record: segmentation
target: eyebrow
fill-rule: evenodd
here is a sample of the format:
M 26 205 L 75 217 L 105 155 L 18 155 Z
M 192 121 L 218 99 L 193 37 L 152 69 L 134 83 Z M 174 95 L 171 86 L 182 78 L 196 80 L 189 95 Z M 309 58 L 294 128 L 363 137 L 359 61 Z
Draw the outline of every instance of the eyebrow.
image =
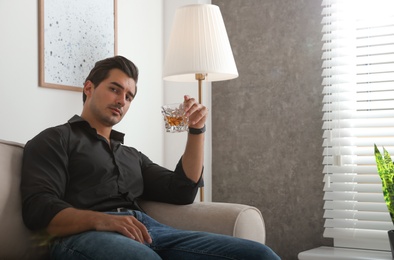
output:
M 120 88 L 124 90 L 125 88 L 120 84 L 116 82 L 111 82 L 111 84 L 113 84 Z M 130 91 L 127 93 L 130 94 L 134 100 L 135 95 L 136 94 L 134 94 Z

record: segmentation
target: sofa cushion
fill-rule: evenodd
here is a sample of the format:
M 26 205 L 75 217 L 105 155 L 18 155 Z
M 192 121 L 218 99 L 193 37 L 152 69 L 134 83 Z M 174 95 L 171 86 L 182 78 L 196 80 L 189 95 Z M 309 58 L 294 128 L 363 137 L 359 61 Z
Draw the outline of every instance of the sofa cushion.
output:
M 35 247 L 34 239 L 31 232 L 24 226 L 21 211 L 21 198 L 19 189 L 21 176 L 20 176 L 22 160 L 23 145 L 18 143 L 0 140 L 0 234 L 0 259 L 38 259 L 45 258 L 46 249 L 41 247 Z
M 247 205 L 231 203 L 209 202 L 197 202 L 187 205 L 172 205 L 164 203 L 140 200 L 139 203 L 142 209 L 155 219 L 160 222 L 176 228 L 190 230 L 204 231 L 227 235 L 252 240 L 264 244 L 266 239 L 265 223 L 261 213 L 257 208 Z

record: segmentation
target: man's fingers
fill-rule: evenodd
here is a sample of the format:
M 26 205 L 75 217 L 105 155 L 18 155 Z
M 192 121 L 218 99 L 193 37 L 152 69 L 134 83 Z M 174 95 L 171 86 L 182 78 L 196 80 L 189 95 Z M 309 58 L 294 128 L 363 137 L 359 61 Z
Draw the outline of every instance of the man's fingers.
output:
M 142 243 L 151 243 L 151 239 L 147 229 L 143 224 L 134 217 L 131 217 L 131 223 L 129 227 L 128 228 L 130 233 L 135 237 L 134 239 L 139 242 Z
M 137 241 L 141 243 L 151 243 L 152 241 L 147 229 L 144 225 L 133 216 L 124 216 L 106 215 L 105 221 L 96 229 L 103 231 L 112 231 L 117 232 L 125 236 Z
M 190 124 L 193 125 L 197 124 L 199 122 L 205 118 L 208 114 L 208 109 L 206 107 L 202 106 L 202 108 L 194 111 L 190 116 L 189 119 Z M 205 121 L 204 122 L 205 124 Z
M 192 127 L 196 127 L 200 128 L 204 126 L 205 125 L 205 121 L 208 114 L 208 108 L 197 102 L 194 98 L 190 98 L 189 96 L 185 95 L 184 98 L 184 104 L 185 116 L 189 117 L 189 126 Z

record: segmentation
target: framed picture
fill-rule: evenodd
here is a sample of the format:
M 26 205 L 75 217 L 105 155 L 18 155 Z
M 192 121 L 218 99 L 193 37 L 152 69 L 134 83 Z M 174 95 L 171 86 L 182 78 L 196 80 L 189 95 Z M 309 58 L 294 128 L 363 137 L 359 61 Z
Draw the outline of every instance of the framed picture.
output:
M 117 54 L 117 0 L 39 0 L 39 86 L 44 87 L 78 91 L 82 91 L 84 82 L 95 62 L 102 59 L 113 56 Z

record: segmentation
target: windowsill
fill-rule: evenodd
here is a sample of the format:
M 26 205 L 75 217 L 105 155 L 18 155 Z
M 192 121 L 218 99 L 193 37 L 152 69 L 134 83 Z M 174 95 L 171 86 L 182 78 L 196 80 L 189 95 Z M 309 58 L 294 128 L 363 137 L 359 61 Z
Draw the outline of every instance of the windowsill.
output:
M 306 251 L 299 253 L 298 258 L 300 260 L 317 260 L 315 259 L 324 260 L 339 260 L 337 259 L 346 260 L 368 260 L 372 259 L 377 260 L 393 260 L 391 253 L 392 252 L 382 251 L 365 250 L 355 249 L 339 248 L 322 246 L 317 248 Z

